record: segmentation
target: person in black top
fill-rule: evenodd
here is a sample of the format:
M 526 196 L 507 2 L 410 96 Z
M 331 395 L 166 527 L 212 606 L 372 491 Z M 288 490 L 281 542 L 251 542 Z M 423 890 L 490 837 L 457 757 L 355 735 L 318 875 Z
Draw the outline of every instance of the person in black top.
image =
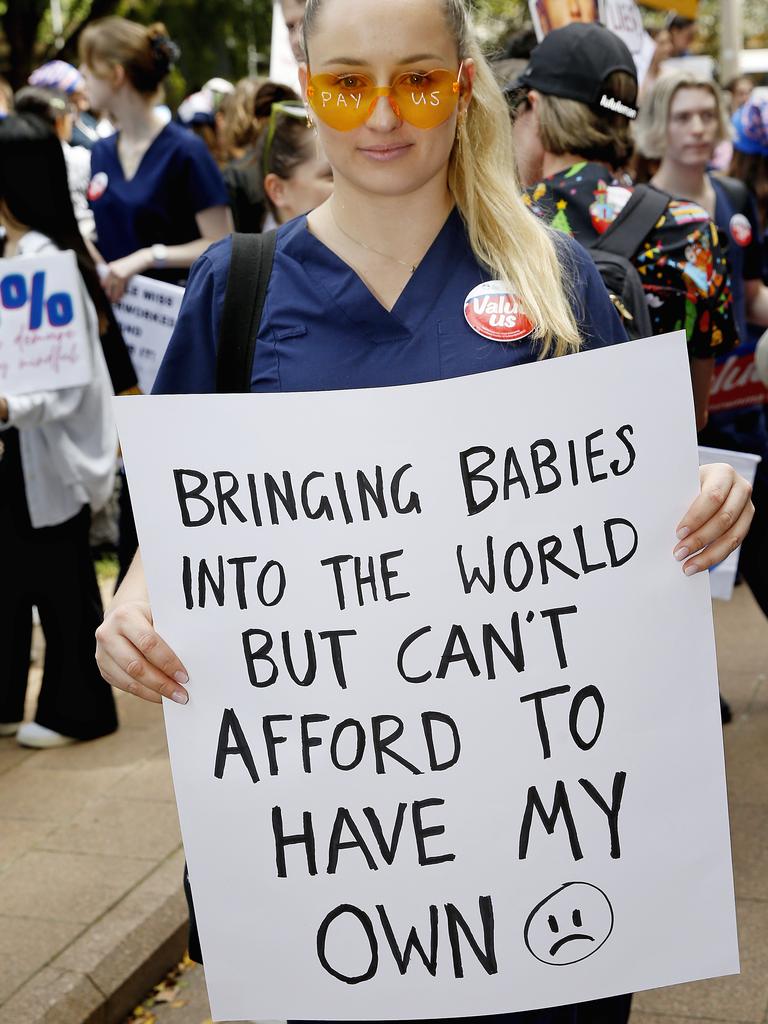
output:
M 762 231 L 754 198 L 745 182 L 707 172 L 715 146 L 729 131 L 717 85 L 683 71 L 662 79 L 652 90 L 638 126 L 638 144 L 647 156 L 658 156 L 662 161 L 653 182 L 663 189 L 694 199 L 709 211 L 728 247 L 728 263 L 739 343 L 733 355 L 753 367 L 755 344 L 762 329 L 768 327 L 768 286 L 763 281 Z M 711 416 L 699 440 L 708 446 L 761 455 L 754 488 L 755 519 L 740 555 L 740 570 L 764 613 L 768 616 L 768 420 L 762 388 L 732 396 L 728 395 L 719 376 L 712 397 Z M 754 114 L 750 119 L 750 131 L 760 134 Z M 745 132 L 735 140 L 742 146 L 750 144 Z M 722 372 L 725 353 L 719 360 L 718 372 Z
M 619 38 L 600 25 L 572 24 L 549 34 L 533 52 L 527 70 L 506 90 L 513 108 L 516 153 L 529 207 L 552 225 L 589 246 L 609 228 L 631 198 L 632 189 L 615 177 L 631 151 L 630 127 L 637 115 L 637 77 L 631 53 Z M 727 268 L 718 233 L 705 210 L 692 202 L 670 201 L 632 258 L 646 294 L 654 334 L 686 329 L 698 425 L 704 425 L 715 356 L 732 348 L 736 338 Z

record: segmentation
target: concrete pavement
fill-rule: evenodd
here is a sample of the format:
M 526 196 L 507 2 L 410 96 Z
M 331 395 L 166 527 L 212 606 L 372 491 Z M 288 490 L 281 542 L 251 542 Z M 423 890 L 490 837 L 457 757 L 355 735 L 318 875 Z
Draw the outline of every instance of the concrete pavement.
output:
M 0 739 L 0 1023 L 5 1024 L 114 1024 L 121 1023 L 183 955 L 185 907 L 180 887 L 182 855 L 161 716 L 158 707 L 119 695 L 121 729 L 114 735 L 91 743 L 45 752 L 21 750 L 12 739 Z M 768 1024 L 768 628 L 745 586 L 739 587 L 732 603 L 715 605 L 722 690 L 733 705 L 734 721 L 725 732 L 742 958 L 742 976 L 639 994 L 631 1024 Z M 176 998 L 145 1011 L 135 1021 L 150 1024 L 152 1014 L 160 1024 L 201 1024 L 211 1019 L 200 969 L 183 974 Z M 31 697 L 39 684 L 39 657 L 31 673 Z

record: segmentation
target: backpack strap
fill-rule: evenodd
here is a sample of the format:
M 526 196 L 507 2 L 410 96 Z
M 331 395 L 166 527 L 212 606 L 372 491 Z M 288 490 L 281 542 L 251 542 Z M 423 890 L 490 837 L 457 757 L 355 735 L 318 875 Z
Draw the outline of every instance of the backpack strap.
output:
M 609 227 L 589 248 L 599 250 L 604 250 L 631 260 L 634 256 L 649 233 L 667 208 L 671 198 L 668 194 L 647 185 L 638 185 L 634 189 L 631 197 L 618 216 Z
M 743 181 L 729 176 L 717 174 L 712 177 L 721 185 L 727 196 L 733 209 L 734 213 L 739 213 L 747 215 L 749 211 L 750 192 L 748 187 Z
M 273 230 L 262 234 L 233 233 L 232 238 L 232 250 L 218 341 L 216 371 L 216 392 L 221 393 L 241 393 L 250 391 L 251 373 L 258 331 L 265 302 L 273 261 L 277 232 Z

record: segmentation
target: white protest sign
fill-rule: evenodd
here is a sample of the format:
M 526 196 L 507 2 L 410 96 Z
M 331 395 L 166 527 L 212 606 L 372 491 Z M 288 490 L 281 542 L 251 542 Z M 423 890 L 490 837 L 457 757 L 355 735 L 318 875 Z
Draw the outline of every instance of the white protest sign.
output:
M 620 37 L 631 52 L 637 70 L 639 83 L 642 84 L 655 51 L 655 43 L 644 27 L 641 13 L 635 0 L 600 0 L 600 20 L 607 28 Z
M 294 89 L 299 89 L 298 72 L 298 66 L 292 50 L 287 26 L 284 17 L 280 0 L 273 0 L 272 27 L 271 36 L 269 78 L 273 81 L 287 85 Z
M 721 730 L 707 573 L 687 579 L 672 556 L 676 525 L 698 490 L 697 451 L 685 339 L 681 332 L 580 355 L 437 383 L 343 392 L 118 399 L 117 416 L 157 628 L 179 653 L 190 673 L 188 706 L 166 705 L 166 721 L 177 797 L 214 1019 L 406 1019 L 491 1014 L 567 1003 L 738 971 Z
M 154 382 L 176 322 L 184 293 L 184 288 L 138 275 L 132 277 L 121 301 L 115 304 L 114 311 L 131 357 L 141 391 L 146 394 L 151 393 Z
M 611 31 L 619 36 L 634 56 L 640 52 L 646 35 L 641 14 L 635 0 L 600 0 L 600 21 Z
M 81 386 L 89 382 L 92 373 L 87 321 L 82 296 L 82 282 L 73 251 L 66 251 L 44 256 L 0 259 L 0 394 L 11 395 Z
M 699 461 L 701 465 L 723 462 L 733 466 L 751 485 L 754 481 L 757 467 L 761 460 L 760 456 L 751 454 L 701 446 L 699 450 Z M 710 569 L 710 584 L 711 594 L 714 599 L 728 600 L 732 598 L 738 567 L 741 548 L 740 547 L 730 553 L 725 560 Z

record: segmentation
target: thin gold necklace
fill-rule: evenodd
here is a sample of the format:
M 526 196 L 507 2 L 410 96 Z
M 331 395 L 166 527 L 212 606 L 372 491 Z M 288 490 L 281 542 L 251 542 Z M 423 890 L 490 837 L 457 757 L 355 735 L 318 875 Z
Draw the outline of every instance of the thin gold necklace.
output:
M 374 248 L 350 235 L 339 223 L 335 215 L 332 202 L 329 207 L 333 221 L 338 230 L 347 238 L 355 244 L 364 249 L 375 254 L 393 261 L 409 269 L 411 274 L 416 273 L 417 265 L 402 260 Z

